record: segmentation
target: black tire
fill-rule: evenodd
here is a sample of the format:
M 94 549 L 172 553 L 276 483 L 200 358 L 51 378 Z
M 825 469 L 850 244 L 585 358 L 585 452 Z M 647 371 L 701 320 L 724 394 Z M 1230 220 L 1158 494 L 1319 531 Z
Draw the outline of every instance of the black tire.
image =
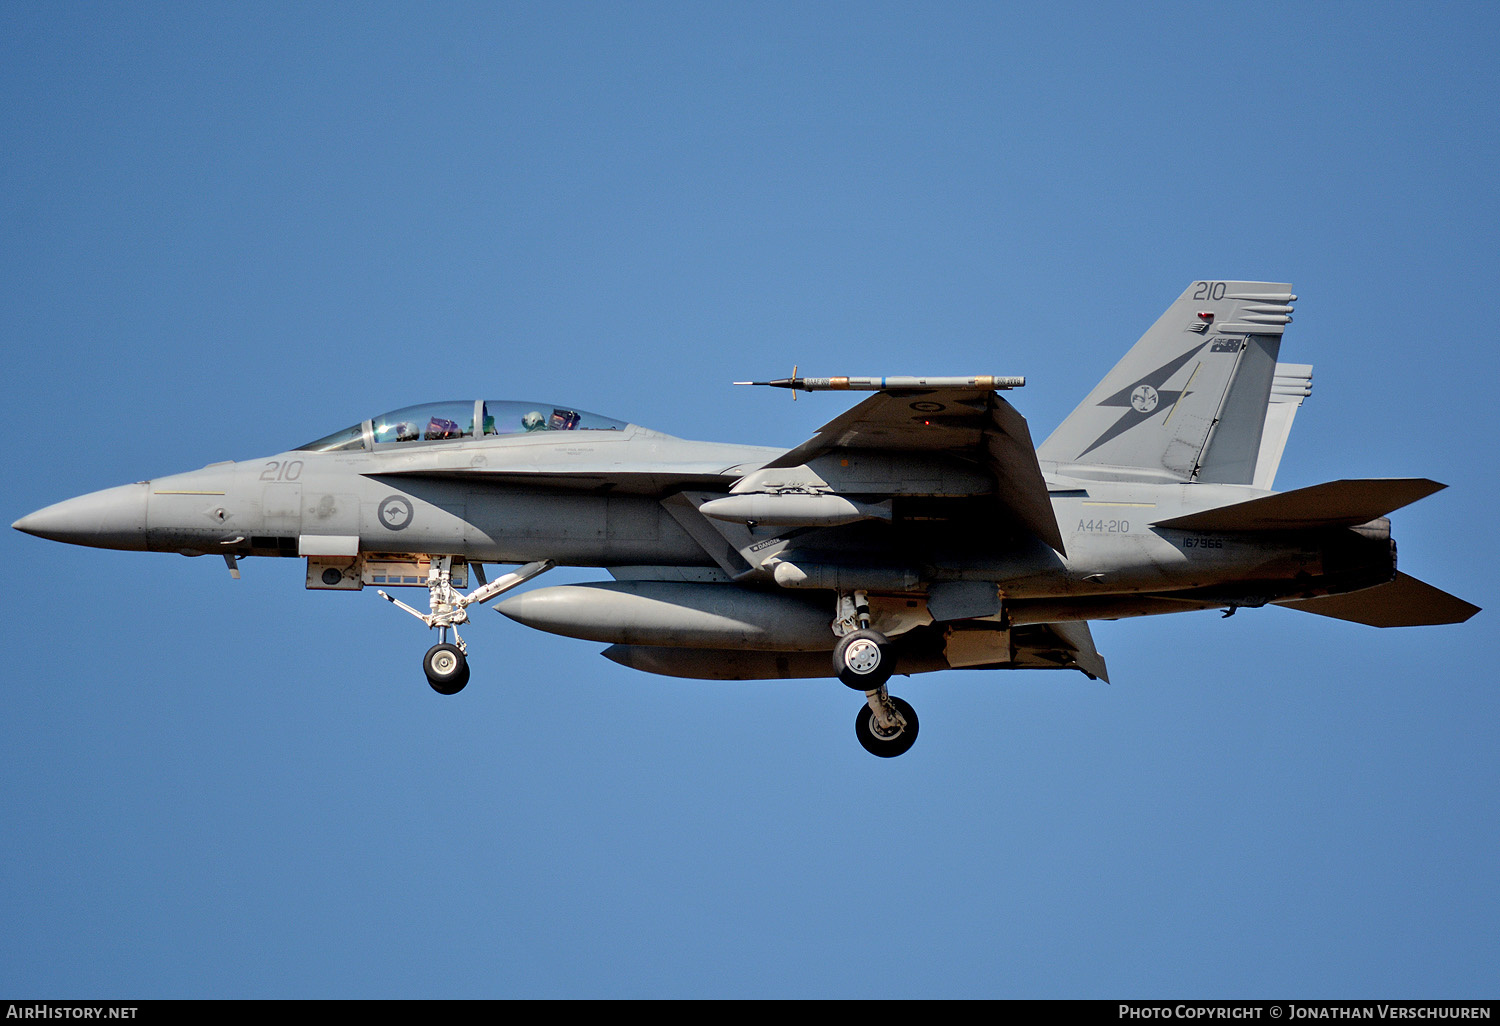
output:
M 440 694 L 451 695 L 460 692 L 469 681 L 470 672 L 464 653 L 454 645 L 443 642 L 430 648 L 423 659 L 423 669 L 431 687 Z
M 888 639 L 879 632 L 871 630 L 858 630 L 845 635 L 838 643 L 833 653 L 833 667 L 840 681 L 852 689 L 863 692 L 877 689 L 889 679 L 894 669 L 894 654 Z
M 855 731 L 861 746 L 874 755 L 885 758 L 899 756 L 911 748 L 918 735 L 919 723 L 913 707 L 902 699 L 891 695 L 890 700 L 905 721 L 905 725 L 889 736 L 883 736 L 877 731 L 874 713 L 867 705 L 861 708 L 856 718 Z

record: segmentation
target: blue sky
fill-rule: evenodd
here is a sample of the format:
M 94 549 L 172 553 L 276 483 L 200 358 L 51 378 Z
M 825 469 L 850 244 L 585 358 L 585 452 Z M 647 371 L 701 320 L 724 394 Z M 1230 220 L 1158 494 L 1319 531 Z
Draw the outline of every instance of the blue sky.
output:
M 836 682 L 709 683 L 651 677 L 600 659 L 597 645 L 540 634 L 486 612 L 469 631 L 475 679 L 452 700 L 431 693 L 417 665 L 431 638 L 372 594 L 308 593 L 297 561 L 248 561 L 238 583 L 210 560 L 76 549 L 5 531 L 0 706 L 0 993 L 42 997 L 1495 997 L 1500 710 L 1494 665 L 1496 361 L 1489 308 L 1497 293 L 1497 8 L 1490 4 L 548 4 L 7 4 L 0 8 L 0 327 L 9 361 L 5 522 L 75 493 L 292 447 L 387 408 L 454 397 L 554 399 L 686 437 L 793 446 L 849 401 L 729 387 L 736 378 L 812 374 L 1026 374 L 1015 403 L 1041 439 L 1193 278 L 1293 281 L 1301 298 L 1281 356 L 1317 367 L 1277 482 L 1284 488 L 1358 476 L 1429 476 L 1452 487 L 1396 515 L 1402 569 L 1488 609 L 1464 626 L 1383 631 L 1278 609 L 1095 624 L 1115 684 L 1043 672 L 930 674 L 892 684 L 921 713 L 922 739 L 900 760 L 873 760 L 854 742 L 854 696 Z M 546 583 L 600 579 L 600 571 L 557 570 Z

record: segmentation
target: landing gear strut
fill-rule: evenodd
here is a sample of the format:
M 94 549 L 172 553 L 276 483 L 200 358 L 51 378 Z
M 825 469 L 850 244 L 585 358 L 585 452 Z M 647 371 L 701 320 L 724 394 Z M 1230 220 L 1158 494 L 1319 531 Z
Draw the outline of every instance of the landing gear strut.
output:
M 440 642 L 427 651 L 423 659 L 423 670 L 432 688 L 440 694 L 451 695 L 461 691 L 469 681 L 470 671 L 466 657 L 468 647 L 458 634 L 457 625 L 468 622 L 467 606 L 487 601 L 554 567 L 555 562 L 548 560 L 533 562 L 480 587 L 468 595 L 461 594 L 453 587 L 451 578 L 452 556 L 431 557 L 428 581 L 431 613 L 424 614 L 381 590 L 380 596 L 440 632 Z M 450 628 L 453 632 L 453 644 L 447 641 Z
M 864 693 L 866 702 L 857 712 L 855 728 L 858 741 L 868 752 L 881 757 L 896 757 L 910 749 L 917 737 L 918 719 L 910 703 L 889 694 L 886 685 L 895 668 L 895 655 L 888 638 L 880 632 L 872 629 L 867 592 L 858 591 L 840 596 L 833 631 L 841 637 L 833 652 L 833 668 L 840 681 L 850 688 Z
M 882 757 L 893 757 L 903 754 L 911 748 L 917 737 L 919 726 L 917 717 L 911 705 L 902 699 L 889 695 L 883 685 L 867 695 L 867 706 L 860 709 L 856 717 L 855 730 L 860 743 L 869 753 Z

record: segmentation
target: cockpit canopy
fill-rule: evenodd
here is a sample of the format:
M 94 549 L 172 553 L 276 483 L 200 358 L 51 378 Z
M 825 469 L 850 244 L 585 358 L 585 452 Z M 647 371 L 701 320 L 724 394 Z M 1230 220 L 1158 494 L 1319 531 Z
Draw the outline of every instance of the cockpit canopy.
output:
M 539 432 L 589 430 L 623 430 L 626 423 L 576 409 L 541 403 L 478 400 L 438 402 L 408 407 L 387 413 L 298 447 L 298 451 L 325 452 L 358 451 L 399 444 L 422 443 Z M 483 436 L 475 431 L 478 424 Z

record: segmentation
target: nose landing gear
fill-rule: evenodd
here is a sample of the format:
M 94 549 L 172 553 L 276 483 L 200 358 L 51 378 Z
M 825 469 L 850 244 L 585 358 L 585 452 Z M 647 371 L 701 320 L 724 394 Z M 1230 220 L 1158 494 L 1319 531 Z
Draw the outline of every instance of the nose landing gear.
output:
M 444 695 L 456 694 L 467 684 L 470 674 L 465 653 L 455 645 L 444 642 L 433 646 L 424 656 L 423 669 L 433 690 Z
M 453 587 L 451 578 L 452 556 L 431 557 L 428 581 L 431 613 L 425 614 L 381 590 L 380 596 L 440 632 L 440 642 L 429 649 L 423 659 L 423 670 L 431 687 L 440 694 L 451 695 L 461 691 L 469 681 L 470 671 L 466 656 L 468 647 L 458 634 L 457 625 L 468 622 L 467 606 L 487 601 L 554 567 L 554 561 L 545 560 L 529 563 L 464 596 Z M 447 642 L 450 628 L 453 632 L 453 643 Z

